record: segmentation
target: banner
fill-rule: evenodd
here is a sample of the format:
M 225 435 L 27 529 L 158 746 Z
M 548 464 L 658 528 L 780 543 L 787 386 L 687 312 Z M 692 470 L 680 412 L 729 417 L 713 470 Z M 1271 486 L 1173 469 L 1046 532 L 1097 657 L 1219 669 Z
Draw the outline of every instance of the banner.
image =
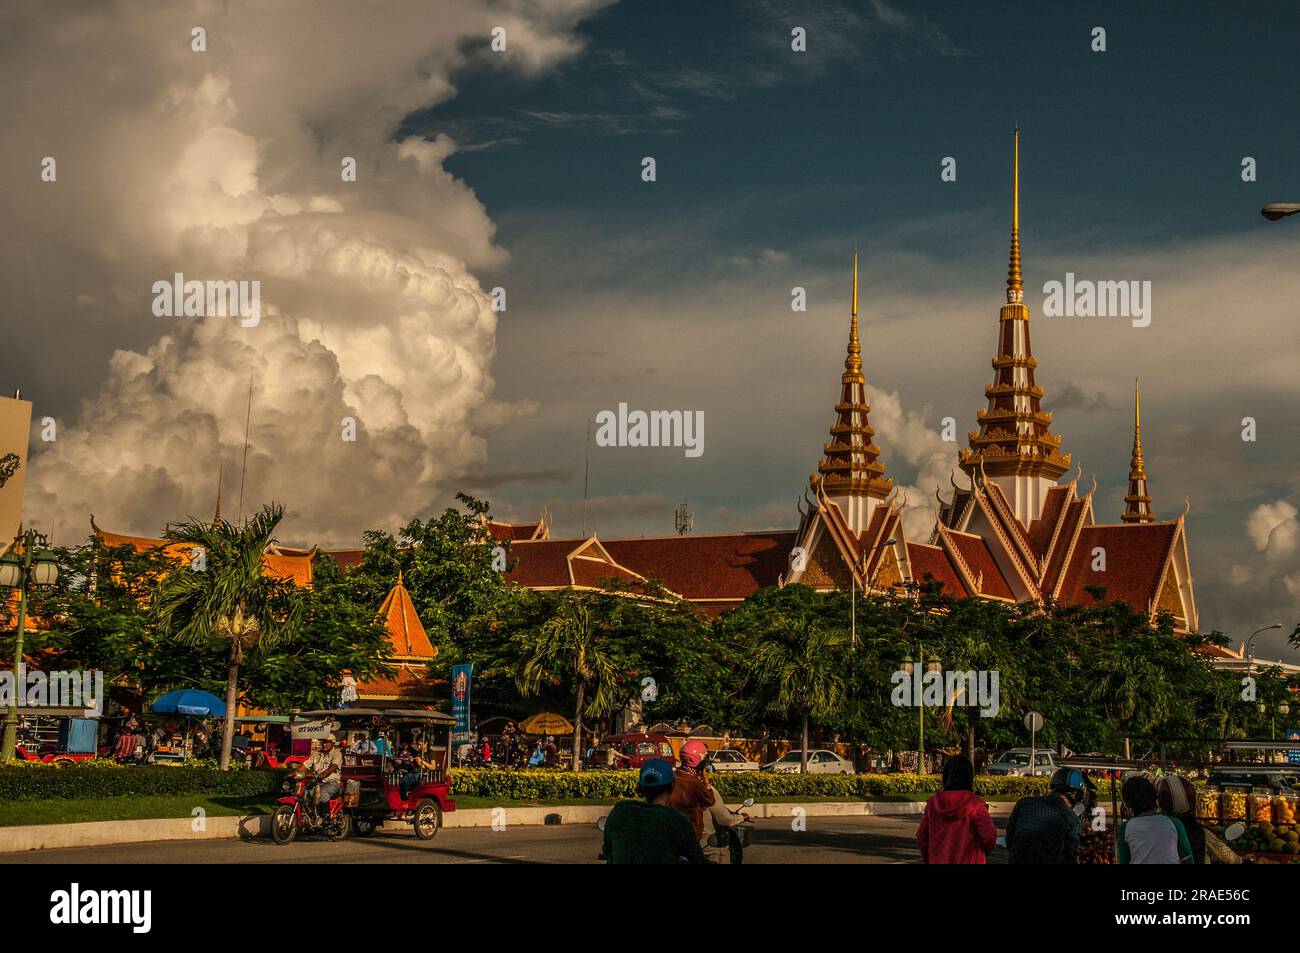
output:
M 338 722 L 333 719 L 317 719 L 319 720 L 294 721 L 291 727 L 291 738 L 296 739 L 318 739 L 334 732 L 340 727 Z
M 472 663 L 452 666 L 451 691 L 451 713 L 455 720 L 455 725 L 451 735 L 452 746 L 471 743 L 473 739 L 470 720 L 471 689 L 472 681 Z

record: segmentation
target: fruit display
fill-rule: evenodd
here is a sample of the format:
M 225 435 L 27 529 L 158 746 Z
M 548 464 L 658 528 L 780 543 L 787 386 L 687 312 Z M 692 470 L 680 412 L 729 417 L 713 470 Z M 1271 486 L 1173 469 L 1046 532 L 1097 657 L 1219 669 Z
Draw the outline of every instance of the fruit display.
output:
M 1115 864 L 1115 854 L 1114 833 L 1109 830 L 1098 831 L 1088 830 L 1081 835 L 1077 860 L 1078 864 Z
M 1297 823 L 1297 798 L 1290 796 L 1282 796 L 1273 798 L 1275 814 L 1275 821 L 1282 825 L 1293 825 Z
M 1196 816 L 1202 821 L 1213 822 L 1219 820 L 1220 794 L 1216 791 L 1201 790 L 1197 794 Z
M 1225 792 L 1221 797 L 1221 817 L 1225 820 L 1246 820 L 1248 811 L 1248 795 L 1243 792 Z
M 1269 821 L 1250 825 L 1246 832 L 1230 846 L 1238 852 L 1257 852 L 1300 859 L 1300 828 L 1293 824 L 1274 824 Z
M 1274 819 L 1273 798 L 1267 794 L 1260 795 L 1252 794 L 1249 798 L 1249 819 L 1255 822 L 1271 823 Z

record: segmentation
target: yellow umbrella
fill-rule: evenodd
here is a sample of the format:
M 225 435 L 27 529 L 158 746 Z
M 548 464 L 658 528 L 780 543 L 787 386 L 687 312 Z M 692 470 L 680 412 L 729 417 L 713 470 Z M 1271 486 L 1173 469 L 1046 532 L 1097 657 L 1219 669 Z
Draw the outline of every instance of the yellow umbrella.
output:
M 557 714 L 548 712 L 541 712 L 520 722 L 518 727 L 523 733 L 537 735 L 558 735 L 569 734 L 573 732 L 573 725 L 563 717 Z

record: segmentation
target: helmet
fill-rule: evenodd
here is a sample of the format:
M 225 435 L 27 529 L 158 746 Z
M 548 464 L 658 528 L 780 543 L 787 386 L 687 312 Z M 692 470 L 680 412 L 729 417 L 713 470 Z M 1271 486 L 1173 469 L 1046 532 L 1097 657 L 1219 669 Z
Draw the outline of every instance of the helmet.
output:
M 1195 803 L 1195 792 L 1190 782 L 1178 775 L 1167 775 L 1160 778 L 1156 784 L 1157 800 L 1163 813 L 1178 815 L 1190 813 Z
M 707 744 L 699 740 L 692 739 L 685 742 L 680 749 L 679 756 L 681 764 L 688 768 L 695 768 L 701 765 L 709 755 L 709 750 Z
M 1052 774 L 1049 785 L 1051 793 L 1065 794 L 1072 804 L 1077 804 L 1083 798 L 1087 788 L 1091 786 L 1083 772 L 1076 768 L 1060 767 Z
M 652 795 L 672 787 L 676 778 L 672 766 L 666 760 L 659 758 L 652 758 L 641 767 L 637 789 L 638 793 L 643 796 Z

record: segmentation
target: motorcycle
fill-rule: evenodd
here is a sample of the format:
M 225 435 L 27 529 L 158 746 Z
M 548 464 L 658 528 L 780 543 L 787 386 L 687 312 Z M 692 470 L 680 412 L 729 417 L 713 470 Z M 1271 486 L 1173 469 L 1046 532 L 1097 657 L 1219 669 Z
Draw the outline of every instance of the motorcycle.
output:
M 743 864 L 743 850 L 752 843 L 752 819 L 743 812 L 754 804 L 754 799 L 751 797 L 746 799 L 738 809 L 729 809 L 732 815 L 740 817 L 741 821 L 729 827 L 715 828 L 715 832 L 708 837 L 707 843 L 710 848 L 720 848 L 724 846 L 728 848 L 728 863 L 733 864 Z
M 271 818 L 271 832 L 274 842 L 279 845 L 288 845 L 300 834 L 324 834 L 330 841 L 339 841 L 347 836 L 351 827 L 351 816 L 343 810 L 342 792 L 330 799 L 324 810 L 316 803 L 314 777 L 309 774 L 297 774 L 284 779 L 284 796 L 278 799 L 279 804 Z

